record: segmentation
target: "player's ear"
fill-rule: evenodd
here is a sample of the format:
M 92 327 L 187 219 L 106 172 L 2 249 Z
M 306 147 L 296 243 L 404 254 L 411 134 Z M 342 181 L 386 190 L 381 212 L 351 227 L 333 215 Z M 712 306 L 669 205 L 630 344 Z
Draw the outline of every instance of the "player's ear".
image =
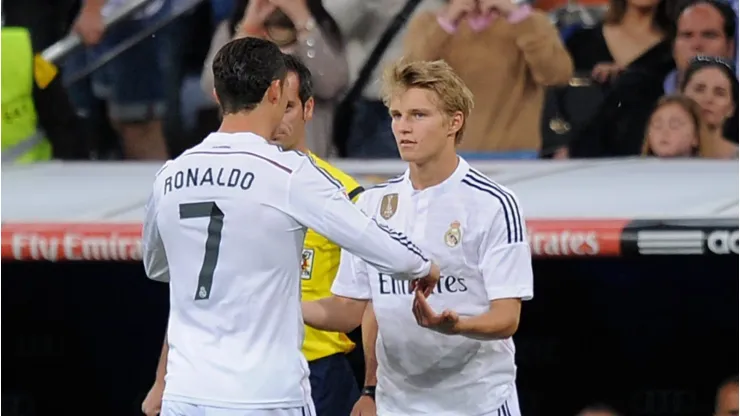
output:
M 220 101 L 216 92 L 215 87 L 212 91 L 212 95 L 215 102 L 219 105 L 220 105 Z
M 464 122 L 464 114 L 460 111 L 455 111 L 449 119 L 448 135 L 456 136 L 457 132 L 461 130 L 463 126 Z
M 273 80 L 270 84 L 266 92 L 266 96 L 269 103 L 275 104 L 279 102 L 281 98 L 283 91 L 282 92 L 283 86 L 283 82 L 280 80 Z
M 304 105 L 303 114 L 304 121 L 308 122 L 308 121 L 312 120 L 314 112 L 315 102 L 315 101 L 313 97 L 309 97 L 309 98 Z

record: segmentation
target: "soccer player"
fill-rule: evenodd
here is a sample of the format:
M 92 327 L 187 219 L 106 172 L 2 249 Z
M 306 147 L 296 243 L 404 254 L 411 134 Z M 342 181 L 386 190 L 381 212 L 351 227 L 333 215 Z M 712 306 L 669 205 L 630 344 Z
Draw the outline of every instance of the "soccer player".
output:
M 345 355 L 353 350 L 355 346 L 345 333 L 320 331 L 306 326 L 303 349 L 310 371 L 311 392 L 317 416 L 348 416 L 360 394 L 353 372 Z M 296 150 L 304 153 L 320 167 L 343 185 L 350 199 L 355 201 L 363 189 L 353 178 L 311 153 L 306 144 L 306 133 L 305 124 L 312 119 L 314 100 L 310 70 L 293 55 L 284 55 L 287 72 L 285 91 L 287 95 L 287 107 L 281 123 L 271 141 L 287 150 Z M 308 229 L 301 258 L 302 300 L 314 300 L 332 295 L 330 289 L 339 266 L 341 249 L 325 237 Z M 166 370 L 167 352 L 165 345 L 161 356 L 155 382 L 141 407 L 145 414 L 156 414 L 161 405 Z
M 149 278 L 170 283 L 170 309 L 166 343 L 167 363 L 161 415 L 314 416 L 307 363 L 301 351 L 303 332 L 300 304 L 300 264 L 305 231 L 308 226 L 398 279 L 415 280 L 416 285 L 429 292 L 438 279 L 438 269 L 406 236 L 368 218 L 349 200 L 343 187 L 302 152 L 283 150 L 263 138 L 273 137 L 286 111 L 288 95 L 283 92 L 287 71 L 283 56 L 275 44 L 251 37 L 231 41 L 220 50 L 214 61 L 215 92 L 224 116 L 219 131 L 166 165 L 156 174 L 152 194 L 146 208 L 143 235 L 143 262 Z
M 353 415 L 424 415 L 447 416 L 471 415 L 488 416 L 518 416 L 519 410 L 515 381 L 516 370 L 512 337 L 519 325 L 521 302 L 533 296 L 531 256 L 523 214 L 518 200 L 512 192 L 483 175 L 456 154 L 456 144 L 460 142 L 473 104 L 472 94 L 450 67 L 442 61 L 402 63 L 390 67 L 384 78 L 384 93 L 392 119 L 392 127 L 401 156 L 410 165 L 404 174 L 363 193 L 356 204 L 382 224 L 402 229 L 438 260 L 443 274 L 428 301 L 405 282 L 396 280 L 349 252 L 343 251 L 338 275 L 332 287 L 333 297 L 303 303 L 304 320 L 308 325 L 325 330 L 346 330 L 360 323 L 367 302 L 371 301 L 370 319 L 363 320 L 363 335 L 370 338 L 365 350 L 369 383 L 354 410 Z

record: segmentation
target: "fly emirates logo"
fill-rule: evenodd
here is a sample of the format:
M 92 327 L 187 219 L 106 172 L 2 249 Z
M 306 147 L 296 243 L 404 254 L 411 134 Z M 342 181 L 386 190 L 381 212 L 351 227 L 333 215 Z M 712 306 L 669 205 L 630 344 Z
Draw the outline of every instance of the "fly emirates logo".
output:
M 17 232 L 12 235 L 11 251 L 13 259 L 20 260 L 44 260 L 48 261 L 71 260 L 94 261 L 98 260 L 107 261 L 136 261 L 141 260 L 141 239 L 134 235 L 124 235 L 113 232 L 99 235 L 94 235 L 70 232 L 56 233 L 32 233 Z
M 410 281 L 393 279 L 391 276 L 379 273 L 378 275 L 379 283 L 379 291 L 380 295 L 411 295 L 414 293 L 410 288 Z M 452 276 L 441 276 L 432 292 L 433 294 L 452 293 L 467 292 L 468 288 L 464 278 Z
M 601 254 L 601 248 L 598 233 L 594 231 L 561 229 L 563 230 L 541 230 L 531 229 L 528 234 L 528 238 L 533 256 L 595 256 Z

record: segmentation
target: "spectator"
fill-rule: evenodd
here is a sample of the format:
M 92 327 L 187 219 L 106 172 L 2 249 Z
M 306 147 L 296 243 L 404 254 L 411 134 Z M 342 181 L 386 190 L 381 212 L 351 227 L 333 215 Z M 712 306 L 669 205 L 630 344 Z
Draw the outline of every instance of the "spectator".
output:
M 332 153 L 331 132 L 334 108 L 339 95 L 348 83 L 348 67 L 338 27 L 322 6 L 320 0 L 252 0 L 248 2 L 243 0 L 237 3 L 233 24 L 226 21 L 220 23 L 213 38 L 210 51 L 202 75 L 202 88 L 209 96 L 213 95 L 213 76 L 211 65 L 213 58 L 220 48 L 234 37 L 255 36 L 269 39 L 278 44 L 283 52 L 298 56 L 313 74 L 315 106 L 313 119 L 307 125 L 306 146 L 321 158 L 326 158 Z
M 378 44 L 383 33 L 397 15 L 401 12 L 408 1 L 416 1 L 418 4 L 404 21 L 425 10 L 435 10 L 444 4 L 445 0 L 324 0 L 325 8 L 337 23 L 343 36 L 350 72 L 350 85 L 354 85 L 360 72 L 371 53 Z M 360 96 L 354 103 L 354 113 L 346 142 L 346 156 L 354 158 L 399 158 L 396 143 L 391 130 L 391 120 L 387 108 L 381 100 L 379 79 L 385 66 L 400 59 L 403 49 L 403 38 L 407 28 L 403 25 L 383 52 L 379 62 L 373 69 L 369 79 L 362 89 Z
M 124 157 L 131 159 L 166 159 L 168 155 L 162 122 L 166 109 L 167 66 L 171 61 L 167 54 L 170 50 L 167 37 L 161 33 L 148 38 L 122 53 L 112 61 L 92 75 L 92 94 L 85 89 L 82 83 L 71 86 L 70 92 L 77 106 L 87 110 L 93 106 L 93 97 L 106 101 L 110 120 L 121 137 Z M 169 13 L 171 0 L 153 0 L 132 19 L 121 22 L 107 31 L 103 19 L 123 4 L 121 0 L 84 0 L 81 10 L 75 21 L 73 28 L 90 48 L 70 59 L 67 66 L 73 71 L 83 69 L 99 56 L 163 18 Z
M 30 163 L 44 161 L 54 158 L 65 159 L 87 159 L 89 149 L 86 132 L 70 103 L 55 67 L 34 54 L 29 30 L 21 27 L 2 27 L 2 114 L 2 163 Z
M 602 157 L 636 155 L 640 153 L 647 119 L 655 103 L 663 94 L 663 83 L 666 75 L 675 68 L 671 54 L 670 38 L 674 26 L 670 17 L 668 0 L 613 0 L 603 24 L 590 29 L 583 29 L 573 34 L 567 43 L 578 71 L 590 73 L 593 78 L 605 86 L 601 104 L 589 122 L 579 127 L 570 146 L 570 157 Z
M 706 126 L 702 119 L 701 109 L 697 103 L 691 99 L 682 95 L 665 96 L 659 101 L 649 120 L 644 139 L 643 155 L 664 158 L 693 157 L 712 157 L 713 148 L 706 130 Z
M 699 55 L 720 57 L 730 60 L 734 59 L 735 51 L 735 44 L 734 39 L 737 23 L 737 17 L 730 4 L 720 0 L 692 0 L 679 9 L 677 24 L 676 36 L 674 41 L 673 54 L 676 66 L 676 70 L 669 73 L 664 82 L 664 94 L 671 94 L 677 92 L 682 77 L 689 65 L 691 59 Z
M 544 98 L 545 87 L 567 83 L 573 72 L 573 63 L 561 41 L 558 32 L 545 14 L 526 5 L 520 6 L 508 0 L 452 0 L 437 12 L 421 12 L 411 21 L 405 39 L 404 58 L 411 60 L 430 60 L 443 59 L 456 71 L 475 95 L 476 105 L 468 122 L 465 140 L 459 145 L 460 151 L 510 151 L 523 150 L 537 152 L 541 146 L 540 120 Z
M 568 39 L 566 45 L 573 59 L 576 72 L 590 72 L 594 80 L 604 83 L 614 80 L 624 70 L 631 67 L 640 67 L 658 70 L 670 53 L 670 37 L 673 25 L 666 10 L 668 0 L 611 0 L 604 22 L 594 27 L 577 30 Z
M 642 137 L 650 110 L 661 96 L 677 93 L 680 80 L 691 58 L 701 54 L 729 58 L 734 56 L 734 36 L 736 24 L 736 17 L 730 5 L 720 0 L 691 0 L 680 8 L 677 14 L 676 35 L 673 41 L 673 60 L 665 60 L 658 71 L 650 71 L 639 68 L 626 70 L 618 79 L 605 99 L 601 109 L 591 122 L 578 135 L 570 147 L 570 156 L 575 157 L 600 157 L 636 155 L 640 152 L 642 145 Z M 665 69 L 670 62 L 671 68 Z
M 711 141 L 716 150 L 716 156 L 723 158 L 737 158 L 738 145 L 725 138 L 723 127 L 728 120 L 732 120 L 737 111 L 738 101 L 738 80 L 731 63 L 720 58 L 710 58 L 698 56 L 694 58 L 685 71 L 681 87 L 681 92 L 698 103 L 701 108 L 704 121 L 708 127 Z
M 738 376 L 733 376 L 722 383 L 718 388 L 716 398 L 714 416 L 735 416 L 739 414 L 740 407 L 739 402 L 739 385 Z

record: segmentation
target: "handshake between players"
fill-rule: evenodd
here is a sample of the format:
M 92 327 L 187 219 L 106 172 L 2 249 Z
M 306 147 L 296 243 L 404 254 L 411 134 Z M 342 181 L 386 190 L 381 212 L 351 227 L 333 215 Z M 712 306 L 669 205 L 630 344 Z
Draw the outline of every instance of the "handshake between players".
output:
M 363 192 L 353 205 L 341 184 L 305 154 L 287 150 L 269 143 L 289 108 L 284 86 L 289 74 L 282 52 L 271 42 L 248 38 L 228 42 L 213 59 L 215 90 L 224 116 L 220 129 L 158 171 L 146 210 L 142 238 L 144 267 L 149 278 L 170 283 L 170 315 L 160 366 L 163 382 L 161 416 L 196 416 L 212 411 L 231 416 L 315 416 L 307 362 L 301 350 L 303 335 L 301 320 L 317 329 L 347 333 L 362 323 L 363 332 L 376 326 L 373 336 L 364 338 L 366 362 L 376 361 L 378 368 L 367 368 L 365 389 L 358 405 L 372 401 L 370 410 L 353 410 L 353 415 L 519 415 L 513 337 L 518 327 L 522 301 L 532 297 L 531 254 L 519 201 L 510 191 L 471 167 L 456 151 L 472 107 L 472 94 L 448 65 L 441 61 L 402 63 L 389 68 L 383 82 L 399 152 L 409 166 L 404 174 Z M 300 304 L 301 290 L 295 279 L 307 227 L 344 248 L 329 297 Z M 373 322 L 362 321 L 367 310 L 374 314 Z M 374 407 L 376 376 L 378 393 L 377 412 Z
M 320 330 L 336 332 L 350 332 L 360 325 L 369 298 L 354 298 L 335 294 L 330 297 L 314 301 L 304 301 L 302 306 L 305 324 Z M 424 327 L 444 333 L 453 333 L 455 323 L 459 321 L 459 317 L 456 312 L 446 309 L 440 314 L 436 313 L 426 300 L 438 285 L 440 277 L 440 268 L 433 260 L 430 264 L 429 274 L 425 277 L 408 281 L 408 290 L 403 291 L 408 294 L 414 294 L 410 309 L 417 323 Z M 357 283 L 354 275 L 350 275 L 356 267 L 355 263 L 362 261 L 343 249 L 342 260 L 334 287 L 340 287 L 344 284 L 353 285 Z

